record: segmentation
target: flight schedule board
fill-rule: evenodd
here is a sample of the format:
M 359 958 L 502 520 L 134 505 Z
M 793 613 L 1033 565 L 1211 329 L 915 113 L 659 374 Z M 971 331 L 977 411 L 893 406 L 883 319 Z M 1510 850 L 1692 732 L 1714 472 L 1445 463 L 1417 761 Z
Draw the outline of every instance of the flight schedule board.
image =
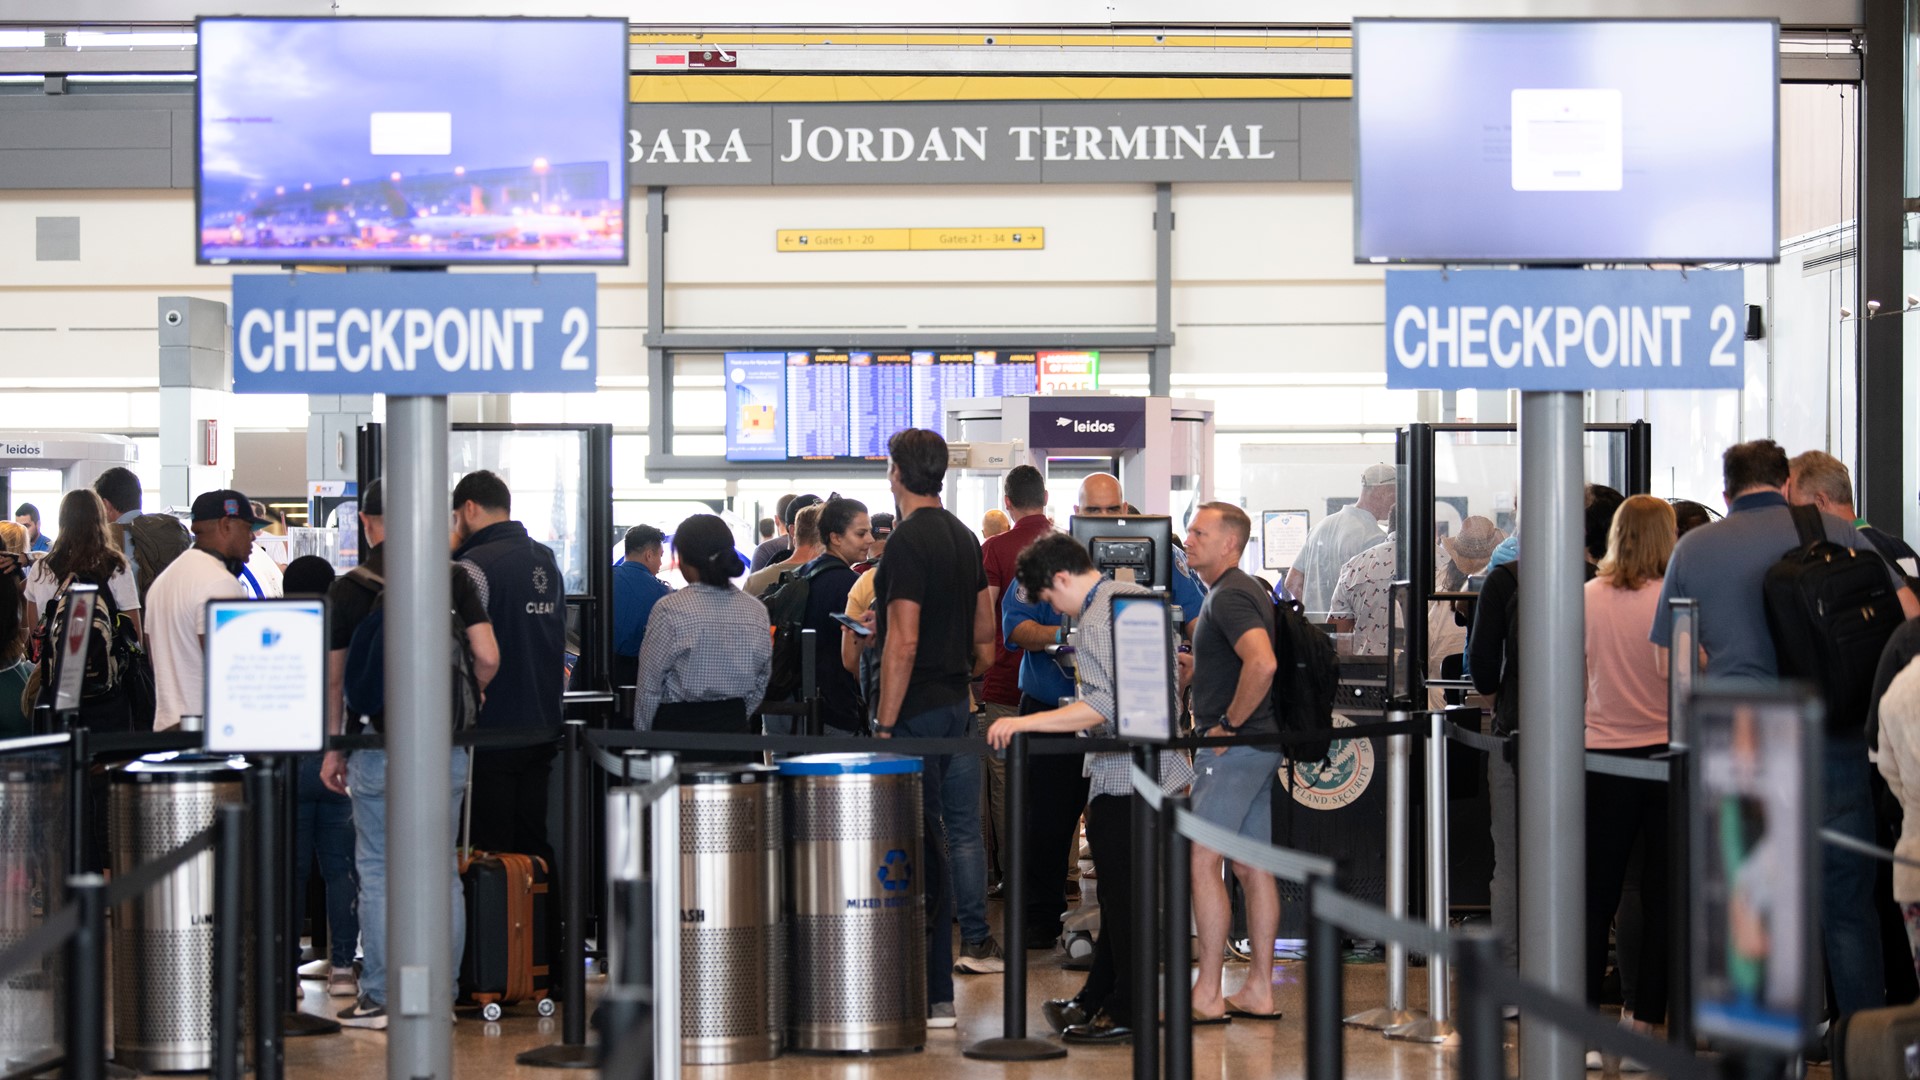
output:
M 724 392 L 726 396 L 726 459 L 736 461 L 831 460 L 885 460 L 890 436 L 909 427 L 929 428 L 945 435 L 946 405 L 952 399 L 1033 395 L 1039 393 L 1044 358 L 1059 355 L 1025 351 L 802 351 L 732 352 L 724 356 Z

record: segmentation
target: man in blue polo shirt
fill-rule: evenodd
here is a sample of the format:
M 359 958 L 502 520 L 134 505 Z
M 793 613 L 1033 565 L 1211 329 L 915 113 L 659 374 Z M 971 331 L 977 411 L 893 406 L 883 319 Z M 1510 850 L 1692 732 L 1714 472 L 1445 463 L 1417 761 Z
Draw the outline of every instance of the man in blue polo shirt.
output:
M 1771 683 L 1778 679 L 1777 657 L 1765 611 L 1762 583 L 1769 569 L 1800 542 L 1784 492 L 1791 475 L 1785 450 L 1764 438 L 1730 447 L 1723 455 L 1724 495 L 1729 512 L 1723 520 L 1695 528 L 1679 541 L 1670 560 L 1650 639 L 1665 649 L 1671 643 L 1670 599 L 1691 598 L 1698 602 L 1699 643 L 1707 658 L 1706 677 Z M 1821 854 L 1821 930 L 1838 1013 L 1843 1016 L 1885 1004 L 1879 927 L 1872 894 L 1876 867 L 1866 858 L 1826 847 Z M 1858 717 L 1844 732 L 1829 731 L 1823 748 L 1824 826 L 1868 842 L 1874 840 L 1874 813 L 1870 798 L 1869 763 Z M 1827 539 L 1850 548 L 1871 551 L 1873 546 L 1846 520 L 1822 515 Z M 1889 569 L 1909 617 L 1920 609 L 1901 581 Z
M 613 613 L 614 635 L 611 665 L 614 686 L 636 686 L 639 653 L 653 605 L 673 590 L 657 576 L 663 563 L 664 535 L 658 528 L 645 524 L 632 527 L 625 535 L 625 559 L 615 570 L 613 583 L 614 603 Z

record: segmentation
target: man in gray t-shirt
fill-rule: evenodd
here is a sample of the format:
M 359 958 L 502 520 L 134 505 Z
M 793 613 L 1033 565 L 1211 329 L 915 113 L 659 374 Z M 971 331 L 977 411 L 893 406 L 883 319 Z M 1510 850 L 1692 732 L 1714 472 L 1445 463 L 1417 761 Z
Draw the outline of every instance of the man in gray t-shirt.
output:
M 1181 672 L 1190 679 L 1195 724 L 1211 735 L 1262 734 L 1277 731 L 1269 698 L 1277 666 L 1273 649 L 1274 607 L 1268 592 L 1237 568 L 1252 528 L 1246 512 L 1229 503 L 1204 503 L 1193 518 L 1186 539 L 1189 566 L 1209 585 L 1194 634 L 1194 653 Z M 1230 1014 L 1270 1019 L 1277 1015 L 1271 984 L 1273 942 L 1279 923 L 1279 892 L 1272 876 L 1238 864 L 1233 867 L 1246 894 L 1251 957 L 1249 974 L 1237 998 L 1223 998 L 1222 963 L 1231 913 L 1219 853 L 1195 843 L 1192 850 L 1192 906 L 1197 929 L 1198 976 L 1191 1001 L 1196 1020 Z M 1263 843 L 1271 843 L 1271 792 L 1283 757 L 1275 747 L 1239 746 L 1204 749 L 1196 755 L 1191 809 L 1198 817 Z

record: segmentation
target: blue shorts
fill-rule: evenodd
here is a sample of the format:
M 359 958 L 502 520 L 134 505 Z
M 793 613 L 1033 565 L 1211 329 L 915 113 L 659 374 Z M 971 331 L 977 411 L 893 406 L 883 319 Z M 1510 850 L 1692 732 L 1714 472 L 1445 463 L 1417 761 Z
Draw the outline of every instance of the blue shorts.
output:
M 1271 843 L 1271 809 L 1272 791 L 1284 755 L 1279 751 L 1249 746 L 1233 746 L 1217 756 L 1205 748 L 1197 752 L 1194 761 L 1196 777 L 1192 786 L 1191 802 L 1194 814 L 1207 821 L 1262 843 Z

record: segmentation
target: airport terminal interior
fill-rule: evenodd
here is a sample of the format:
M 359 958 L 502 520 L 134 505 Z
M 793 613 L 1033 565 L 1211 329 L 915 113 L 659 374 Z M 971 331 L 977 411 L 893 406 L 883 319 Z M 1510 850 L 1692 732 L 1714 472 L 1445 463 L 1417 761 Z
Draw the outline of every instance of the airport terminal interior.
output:
M 679 10 L 632 0 L 11 0 L 0 7 L 0 502 L 0 873 L 0 1076 L 535 1077 L 561 1067 L 640 1077 L 1349 1077 L 1920 1077 L 1920 786 L 1920 577 L 1920 84 L 1920 0 L 1180 0 L 985 0 L 937 12 L 840 0 L 717 0 Z

